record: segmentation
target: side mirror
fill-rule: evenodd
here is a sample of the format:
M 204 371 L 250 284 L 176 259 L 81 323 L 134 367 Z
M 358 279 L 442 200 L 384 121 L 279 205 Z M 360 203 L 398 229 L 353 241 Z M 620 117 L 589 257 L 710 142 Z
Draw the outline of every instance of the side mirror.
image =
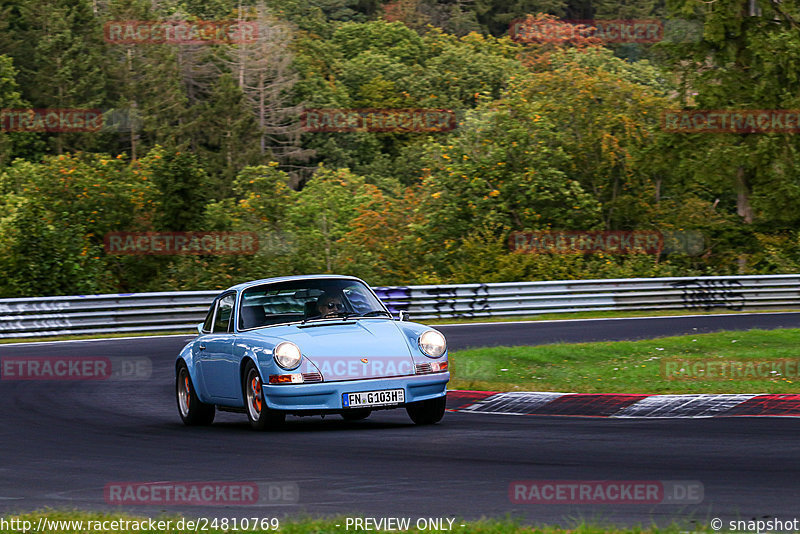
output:
M 199 323 L 196 328 L 199 336 L 203 334 L 203 329 L 204 323 Z
M 407 311 L 403 310 L 399 312 L 399 321 L 408 321 L 409 316 Z

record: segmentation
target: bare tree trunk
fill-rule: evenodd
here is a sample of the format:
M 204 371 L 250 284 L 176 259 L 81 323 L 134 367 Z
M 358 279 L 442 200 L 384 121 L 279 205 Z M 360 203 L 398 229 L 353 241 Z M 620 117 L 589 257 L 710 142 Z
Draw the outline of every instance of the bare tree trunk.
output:
M 655 191 L 655 202 L 658 203 L 660 202 L 661 191 L 662 179 L 661 177 L 657 177 L 654 181 Z
M 266 96 L 264 91 L 259 91 L 259 102 L 258 106 L 259 126 L 261 130 L 260 141 L 260 152 L 263 156 L 266 152 L 266 119 L 265 98 Z M 261 71 L 259 79 L 259 86 L 263 87 L 265 82 L 264 78 L 265 74 Z
M 750 193 L 745 174 L 745 170 L 743 166 L 739 166 L 737 170 L 736 180 L 737 200 L 737 214 L 742 217 L 745 223 L 749 224 L 753 222 L 753 218 L 752 209 L 749 200 Z
M 135 97 L 135 95 L 130 103 L 130 108 L 128 111 L 130 129 L 129 136 L 131 156 L 132 161 L 137 161 L 137 149 L 136 140 L 137 136 L 133 122 L 133 118 L 138 108 L 137 102 Z M 132 77 L 133 73 L 132 52 L 130 47 L 128 47 L 127 52 L 128 71 L 129 79 L 128 83 L 130 83 L 130 77 Z
M 56 133 L 56 153 L 60 155 L 63 153 L 63 142 L 62 133 Z M 59 85 L 58 92 L 58 107 L 63 107 L 63 86 Z M 59 57 L 57 60 L 58 70 L 60 70 L 61 64 L 61 60 Z
M 327 216 L 324 211 L 322 214 L 322 232 L 324 237 L 325 243 L 326 272 L 332 272 L 331 247 L 330 237 L 328 229 Z
M 245 66 L 246 62 L 244 56 L 245 52 L 245 48 L 241 45 L 238 50 L 239 54 L 238 77 L 238 84 L 241 89 L 245 86 Z M 240 1 L 238 5 L 238 16 L 237 18 L 239 25 L 240 32 L 242 27 L 242 23 L 244 22 L 243 15 L 244 14 L 241 1 Z
M 262 2 L 255 7 L 257 31 L 254 41 L 239 43 L 231 52 L 231 48 L 220 49 L 222 59 L 236 75 L 239 86 L 257 119 L 261 132 L 260 150 L 263 155 L 270 155 L 282 163 L 305 162 L 313 155 L 313 151 L 301 148 L 300 139 L 302 129 L 298 119 L 303 106 L 291 104 L 289 92 L 299 77 L 291 70 L 292 56 L 290 50 L 292 33 L 287 24 L 272 16 Z M 238 19 L 242 23 L 246 15 L 240 3 Z
M 136 132 L 135 122 L 138 115 L 138 106 L 136 100 L 131 103 L 131 107 L 128 113 L 128 122 L 130 133 L 130 138 L 131 161 L 137 161 L 137 141 L 138 135 Z

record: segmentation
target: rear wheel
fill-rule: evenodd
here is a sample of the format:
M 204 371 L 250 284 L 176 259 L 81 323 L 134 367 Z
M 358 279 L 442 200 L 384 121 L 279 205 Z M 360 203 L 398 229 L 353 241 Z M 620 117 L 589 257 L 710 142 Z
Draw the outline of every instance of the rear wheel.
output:
M 441 397 L 413 403 L 407 405 L 406 410 L 413 422 L 419 425 L 425 425 L 434 424 L 440 421 L 443 417 L 445 411 L 446 401 L 446 395 Z
M 371 413 L 371 409 L 353 409 L 355 410 L 344 411 L 341 415 L 344 420 L 351 421 L 356 421 L 366 419 Z
M 285 413 L 273 410 L 268 407 L 265 401 L 261 378 L 256 366 L 249 361 L 245 369 L 243 386 L 244 396 L 248 418 L 253 429 L 260 430 L 267 430 L 280 426 L 285 420 Z
M 202 403 L 197 396 L 194 386 L 185 363 L 181 362 L 178 368 L 176 382 L 176 394 L 180 417 L 186 425 L 192 426 L 211 425 L 215 416 L 215 409 L 214 405 Z

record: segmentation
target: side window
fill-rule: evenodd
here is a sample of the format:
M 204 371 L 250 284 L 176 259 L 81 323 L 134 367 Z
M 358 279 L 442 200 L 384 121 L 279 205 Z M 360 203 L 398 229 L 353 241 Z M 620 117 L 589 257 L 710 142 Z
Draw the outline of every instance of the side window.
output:
M 216 302 L 211 305 L 203 324 L 202 331 L 207 333 L 211 332 L 212 324 L 214 313 Z
M 223 297 L 218 301 L 216 314 L 214 320 L 213 332 L 218 333 L 227 332 L 231 318 L 235 299 L 235 294 L 230 294 Z

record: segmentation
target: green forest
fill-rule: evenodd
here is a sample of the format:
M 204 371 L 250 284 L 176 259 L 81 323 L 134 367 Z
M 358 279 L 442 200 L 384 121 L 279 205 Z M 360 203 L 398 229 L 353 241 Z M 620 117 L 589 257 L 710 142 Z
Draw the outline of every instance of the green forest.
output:
M 773 0 L 235 0 L 0 0 L 0 110 L 102 110 L 103 128 L 86 131 L 63 129 L 35 131 L 10 127 L 8 116 L 0 129 L 0 297 L 207 289 L 222 288 L 250 279 L 289 274 L 332 273 L 358 275 L 373 285 L 390 285 L 667 276 L 791 273 L 800 269 L 800 131 L 676 131 L 663 128 L 662 117 L 667 110 L 800 110 L 800 3 Z M 671 246 L 656 254 L 538 253 L 511 250 L 510 237 L 517 233 L 555 230 L 656 232 L 695 236 L 693 247 Z M 121 255 L 107 252 L 103 238 L 113 232 L 252 232 L 258 236 L 258 251 L 245 255 Z M 248 41 L 185 43 L 112 42 L 107 25 L 115 21 L 239 21 L 257 30 Z M 301 116 L 307 110 L 448 110 L 457 123 L 450 129 L 309 131 Z M 621 42 L 578 31 L 563 39 L 520 39 L 511 29 L 515 22 L 561 24 L 591 20 L 658 20 L 664 32 L 653 42 Z

